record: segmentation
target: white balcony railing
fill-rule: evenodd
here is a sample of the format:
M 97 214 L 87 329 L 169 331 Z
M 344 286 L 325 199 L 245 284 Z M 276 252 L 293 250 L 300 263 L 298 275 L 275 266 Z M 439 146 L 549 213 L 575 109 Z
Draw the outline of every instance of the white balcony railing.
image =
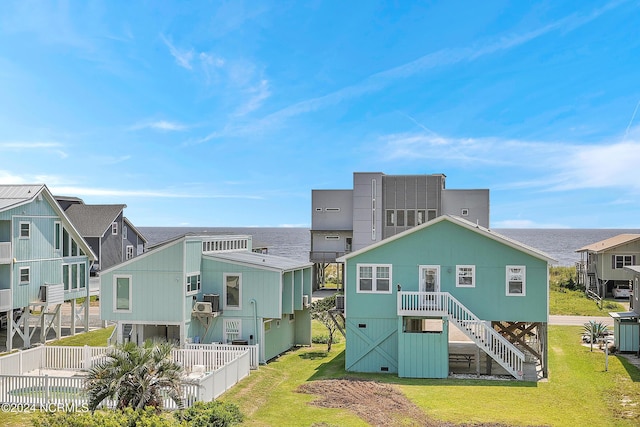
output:
M 12 293 L 11 289 L 2 289 L 4 290 L 0 290 L 0 312 L 6 312 L 12 310 L 13 306 L 12 299 Z
M 11 244 L 10 242 L 0 242 L 0 264 L 5 264 L 10 263 L 12 259 L 12 255 Z

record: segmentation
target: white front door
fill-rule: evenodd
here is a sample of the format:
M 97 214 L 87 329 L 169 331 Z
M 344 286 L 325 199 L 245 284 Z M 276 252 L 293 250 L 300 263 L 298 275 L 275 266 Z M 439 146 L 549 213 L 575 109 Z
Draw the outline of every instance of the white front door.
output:
M 440 292 L 440 266 L 428 265 L 426 266 L 420 266 L 420 292 Z

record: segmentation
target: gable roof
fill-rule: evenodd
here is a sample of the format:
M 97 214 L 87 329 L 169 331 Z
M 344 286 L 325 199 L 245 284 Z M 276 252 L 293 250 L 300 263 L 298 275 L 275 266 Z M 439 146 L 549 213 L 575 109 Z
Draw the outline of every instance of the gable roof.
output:
M 557 261 L 544 252 L 507 237 L 476 224 L 459 217 L 451 215 L 442 215 L 434 219 L 375 243 L 345 255 L 337 259 L 341 263 L 353 257 L 371 250 L 408 235 L 432 226 L 443 221 L 447 221 L 482 235 L 510 247 L 550 263 L 556 263 Z
M 576 252 L 593 252 L 597 253 L 601 252 L 626 244 L 633 242 L 640 239 L 640 234 L 622 234 L 597 242 L 587 245 L 575 251 Z
M 37 184 L 33 185 L 0 185 L 0 211 L 7 210 L 30 202 L 38 196 L 45 187 L 45 184 Z
M 106 231 L 110 228 L 112 224 L 122 212 L 126 205 L 122 204 L 112 205 L 96 205 L 72 204 L 65 212 L 69 218 L 78 229 L 82 236 L 87 237 L 102 237 Z
M 62 220 L 63 224 L 67 229 L 72 231 L 72 235 L 77 238 L 79 246 L 92 262 L 97 258 L 95 254 L 66 214 L 62 209 L 45 184 L 31 184 L 29 185 L 0 185 L 0 211 L 11 209 L 26 204 L 30 203 L 40 197 L 45 198 L 53 209 Z
M 313 266 L 311 262 L 292 259 L 276 256 L 256 253 L 249 251 L 239 251 L 237 252 L 222 252 L 208 253 L 204 254 L 205 257 L 239 264 L 247 265 L 252 267 L 275 270 L 284 272 Z
M 123 216 L 123 220 L 129 229 L 134 231 L 134 232 L 145 244 L 148 242 L 147 240 L 141 232 L 130 222 L 128 218 L 124 217 Z

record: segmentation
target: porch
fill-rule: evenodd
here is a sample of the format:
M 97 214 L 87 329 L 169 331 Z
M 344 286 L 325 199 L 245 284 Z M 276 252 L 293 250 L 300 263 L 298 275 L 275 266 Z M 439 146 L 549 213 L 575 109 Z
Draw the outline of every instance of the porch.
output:
M 109 347 L 77 347 L 41 346 L 0 357 L 0 403 L 25 405 L 47 408 L 51 405 L 62 405 L 68 408 L 86 408 L 88 400 L 83 386 L 88 369 L 106 358 Z M 192 350 L 177 349 L 172 352 L 173 359 L 185 368 L 185 378 L 182 385 L 183 398 L 186 406 L 190 406 L 196 401 L 212 401 L 250 373 L 250 351 L 227 346 L 227 349 L 211 350 L 202 349 Z M 176 409 L 175 404 L 167 398 L 164 403 L 166 409 Z M 116 402 L 106 401 L 106 407 L 114 407 Z

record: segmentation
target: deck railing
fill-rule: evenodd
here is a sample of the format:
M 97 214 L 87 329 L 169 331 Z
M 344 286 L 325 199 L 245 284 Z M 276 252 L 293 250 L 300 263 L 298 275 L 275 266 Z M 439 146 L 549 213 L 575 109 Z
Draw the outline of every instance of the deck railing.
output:
M 97 363 L 106 359 L 110 347 L 87 347 L 41 346 L 0 357 L 0 403 L 17 403 L 45 408 L 55 405 L 62 405 L 67 409 L 71 408 L 80 409 L 86 408 L 88 400 L 84 388 L 85 372 Z M 177 349 L 172 351 L 172 359 L 182 365 L 185 371 L 185 378 L 181 386 L 185 405 L 190 406 L 196 401 L 209 401 L 218 397 L 250 373 L 251 365 L 251 351 L 239 348 L 244 346 L 226 346 L 234 349 L 193 349 L 189 350 Z M 67 376 L 37 375 L 43 370 L 78 371 L 75 376 Z M 168 409 L 176 409 L 175 402 L 165 398 L 164 407 Z M 105 401 L 103 406 L 115 408 L 115 401 Z
M 239 350 L 240 352 L 249 351 L 250 365 L 251 369 L 257 369 L 259 365 L 258 352 L 258 345 L 241 345 L 219 344 L 214 343 L 206 344 L 189 343 L 184 345 L 184 350 L 199 350 L 215 351 L 219 352 L 220 357 L 227 358 L 224 360 L 230 360 L 235 357 L 235 355 Z M 195 363 L 198 364 L 205 364 L 203 363 Z
M 12 261 L 12 257 L 11 242 L 0 242 L 0 264 L 6 264 L 11 262 Z
M 448 292 L 398 292 L 397 309 L 398 315 L 432 316 L 448 316 L 450 320 L 481 348 L 512 375 L 521 380 L 523 375 L 524 354 L 514 345 L 496 331 L 486 322 L 480 319 Z

